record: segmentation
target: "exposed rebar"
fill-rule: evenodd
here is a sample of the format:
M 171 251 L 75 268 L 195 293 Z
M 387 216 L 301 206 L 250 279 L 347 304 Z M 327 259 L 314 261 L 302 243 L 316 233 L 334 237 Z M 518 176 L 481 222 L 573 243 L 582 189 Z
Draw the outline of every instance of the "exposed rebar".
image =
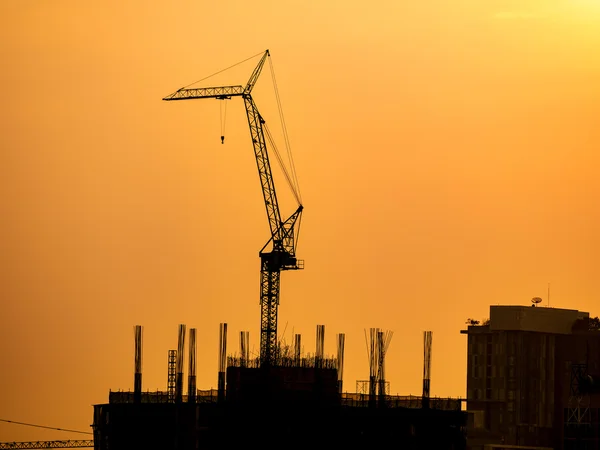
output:
M 249 331 L 240 331 L 240 367 L 246 367 L 246 363 L 249 359 Z
M 300 363 L 301 355 L 301 334 L 295 334 L 294 337 L 294 359 L 297 365 L 301 364 Z
M 226 358 L 227 328 L 227 323 L 220 323 L 219 350 L 219 358 L 218 365 L 219 363 L 218 382 L 218 398 L 219 402 L 224 401 L 225 397 L 225 380 Z
M 423 380 L 423 391 L 422 395 L 423 401 L 423 408 L 428 408 L 429 406 L 431 376 L 432 341 L 432 331 L 424 331 L 424 357 Z
M 177 402 L 181 402 L 183 398 L 183 383 L 184 361 L 184 352 L 185 342 L 186 324 L 180 324 L 179 327 L 178 339 L 177 362 L 176 388 L 175 401 Z
M 189 359 L 188 392 L 188 402 L 194 403 L 196 399 L 196 391 L 197 393 L 196 383 L 196 329 L 191 327 L 189 335 Z
M 141 403 L 142 385 L 142 326 L 137 324 L 134 328 L 135 352 L 134 350 L 135 355 L 134 368 L 134 403 Z
M 393 335 L 393 331 L 382 331 L 378 328 L 371 328 L 368 339 L 365 331 L 365 338 L 367 346 L 367 352 L 369 360 L 370 371 L 369 380 L 369 405 L 373 407 L 376 405 L 377 392 L 379 392 L 380 403 L 383 407 L 385 403 L 386 390 L 385 371 L 385 356 Z
M 324 347 L 325 329 L 325 325 L 317 325 L 316 334 L 316 351 L 315 355 L 318 366 L 319 368 L 324 357 Z
M 345 334 L 339 333 L 337 336 L 337 375 L 338 391 L 341 395 L 343 387 L 343 380 L 344 358 Z

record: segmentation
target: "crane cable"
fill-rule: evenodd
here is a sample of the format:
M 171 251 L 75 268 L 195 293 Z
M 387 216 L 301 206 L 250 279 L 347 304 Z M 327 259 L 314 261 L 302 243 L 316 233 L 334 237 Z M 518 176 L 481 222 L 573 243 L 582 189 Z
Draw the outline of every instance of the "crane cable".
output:
M 295 186 L 294 193 L 299 203 L 302 204 L 302 202 L 298 180 L 294 162 L 291 150 L 291 147 L 283 113 L 283 110 L 280 97 L 277 86 L 273 64 L 269 54 L 269 65 L 271 73 L 273 85 L 277 103 L 279 115 L 284 137 L 284 140 L 292 173 L 293 186 Z
M 84 434 L 92 435 L 94 433 L 88 432 L 59 428 L 55 427 L 45 426 L 27 423 L 15 421 L 8 420 L 4 419 L 0 419 L 0 422 L 4 422 L 22 425 L 41 428 L 49 429 L 68 432 Z
M 263 54 L 263 52 L 261 52 L 237 63 L 230 66 L 198 80 L 183 87 L 178 90 L 186 89 L 191 86 L 214 76 L 246 62 Z M 220 109 L 221 141 L 222 145 L 224 143 L 225 127 L 226 117 L 227 103 L 225 103 L 224 113 L 221 103 Z M 227 100 L 226 98 L 221 100 Z
M 291 190 L 298 204 L 302 204 L 300 195 L 284 163 L 280 153 L 273 138 L 267 125 L 264 122 L 263 127 L 265 131 L 266 136 L 270 143 L 273 149 L 279 164 Z
M 298 179 L 292 154 L 288 135 L 279 94 L 272 61 L 269 54 L 269 64 L 279 115 L 284 137 L 284 140 L 292 173 L 291 178 L 288 173 L 285 165 L 275 145 L 273 138 L 267 130 L 268 137 L 275 151 L 277 158 L 295 198 L 299 204 L 303 204 L 300 192 Z M 259 56 L 265 53 L 261 52 L 248 58 L 187 85 L 179 89 L 185 89 L 195 84 L 205 80 Z M 226 111 L 226 107 L 221 119 L 221 140 L 224 144 L 224 138 Z
M 250 57 L 246 59 L 214 73 L 196 81 L 181 88 L 179 89 L 185 89 L 195 84 L 205 80 L 216 75 L 228 70 L 236 66 L 248 61 L 261 55 L 265 52 L 261 52 L 257 54 Z
M 225 130 L 226 120 L 227 108 L 227 104 L 226 99 L 222 99 L 222 100 L 220 104 L 220 115 L 221 135 L 221 139 L 222 145 L 224 142 Z M 223 102 L 225 106 L 223 107 Z
M 283 173 L 294 196 L 299 205 L 302 205 L 301 198 L 291 179 L 286 167 L 283 163 L 283 161 L 275 143 L 265 121 L 264 125 L 264 129 L 267 137 L 273 149 Z M 299 237 L 301 226 L 302 216 L 300 215 L 298 219 L 298 222 L 295 233 L 295 241 L 297 246 L 299 241 Z

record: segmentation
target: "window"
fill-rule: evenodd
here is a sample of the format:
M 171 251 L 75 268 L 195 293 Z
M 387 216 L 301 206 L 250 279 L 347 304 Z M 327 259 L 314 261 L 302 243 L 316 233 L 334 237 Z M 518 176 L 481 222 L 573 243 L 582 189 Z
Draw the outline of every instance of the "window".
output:
M 482 410 L 475 410 L 477 411 L 473 411 L 473 416 L 474 428 L 476 428 L 480 429 L 484 427 L 485 416 L 485 412 Z

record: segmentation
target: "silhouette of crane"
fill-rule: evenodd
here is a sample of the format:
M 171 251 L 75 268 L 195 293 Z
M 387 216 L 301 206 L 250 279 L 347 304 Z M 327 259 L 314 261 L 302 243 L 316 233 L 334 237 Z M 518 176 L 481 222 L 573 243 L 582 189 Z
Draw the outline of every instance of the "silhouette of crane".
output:
M 0 442 L 0 449 L 42 449 L 65 448 L 90 448 L 94 447 L 94 440 L 55 440 L 53 441 L 41 441 L 19 442 Z
M 277 323 L 280 288 L 280 271 L 304 269 L 303 261 L 296 258 L 296 246 L 299 226 L 303 209 L 299 196 L 297 196 L 298 206 L 295 212 L 286 220 L 282 220 L 278 202 L 267 149 L 264 127 L 265 121 L 259 112 L 251 94 L 266 61 L 270 54 L 266 49 L 245 86 L 240 85 L 200 88 L 183 88 L 162 99 L 168 101 L 214 98 L 221 100 L 227 100 L 233 97 L 242 97 L 244 102 L 268 220 L 271 237 L 259 252 L 261 263 L 260 296 L 261 316 L 260 359 L 261 366 L 270 366 L 276 364 L 277 350 Z
M 0 450 L 5 449 L 40 449 L 63 448 L 85 448 L 94 447 L 94 440 L 51 440 L 49 441 L 42 441 L 0 442 Z M 31 427 L 48 429 L 65 432 L 92 435 L 93 433 L 89 432 L 43 425 L 11 420 L 0 418 L 0 422 L 2 422 L 19 425 Z

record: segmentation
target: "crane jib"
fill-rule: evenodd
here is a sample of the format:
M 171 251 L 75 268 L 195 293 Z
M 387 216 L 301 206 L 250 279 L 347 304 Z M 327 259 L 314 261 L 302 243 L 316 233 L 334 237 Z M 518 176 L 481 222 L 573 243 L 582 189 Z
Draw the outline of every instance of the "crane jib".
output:
M 205 88 L 183 88 L 163 98 L 163 100 L 169 101 L 178 100 L 212 98 L 242 96 L 244 93 L 244 88 L 239 85 L 237 86 L 209 87 Z

